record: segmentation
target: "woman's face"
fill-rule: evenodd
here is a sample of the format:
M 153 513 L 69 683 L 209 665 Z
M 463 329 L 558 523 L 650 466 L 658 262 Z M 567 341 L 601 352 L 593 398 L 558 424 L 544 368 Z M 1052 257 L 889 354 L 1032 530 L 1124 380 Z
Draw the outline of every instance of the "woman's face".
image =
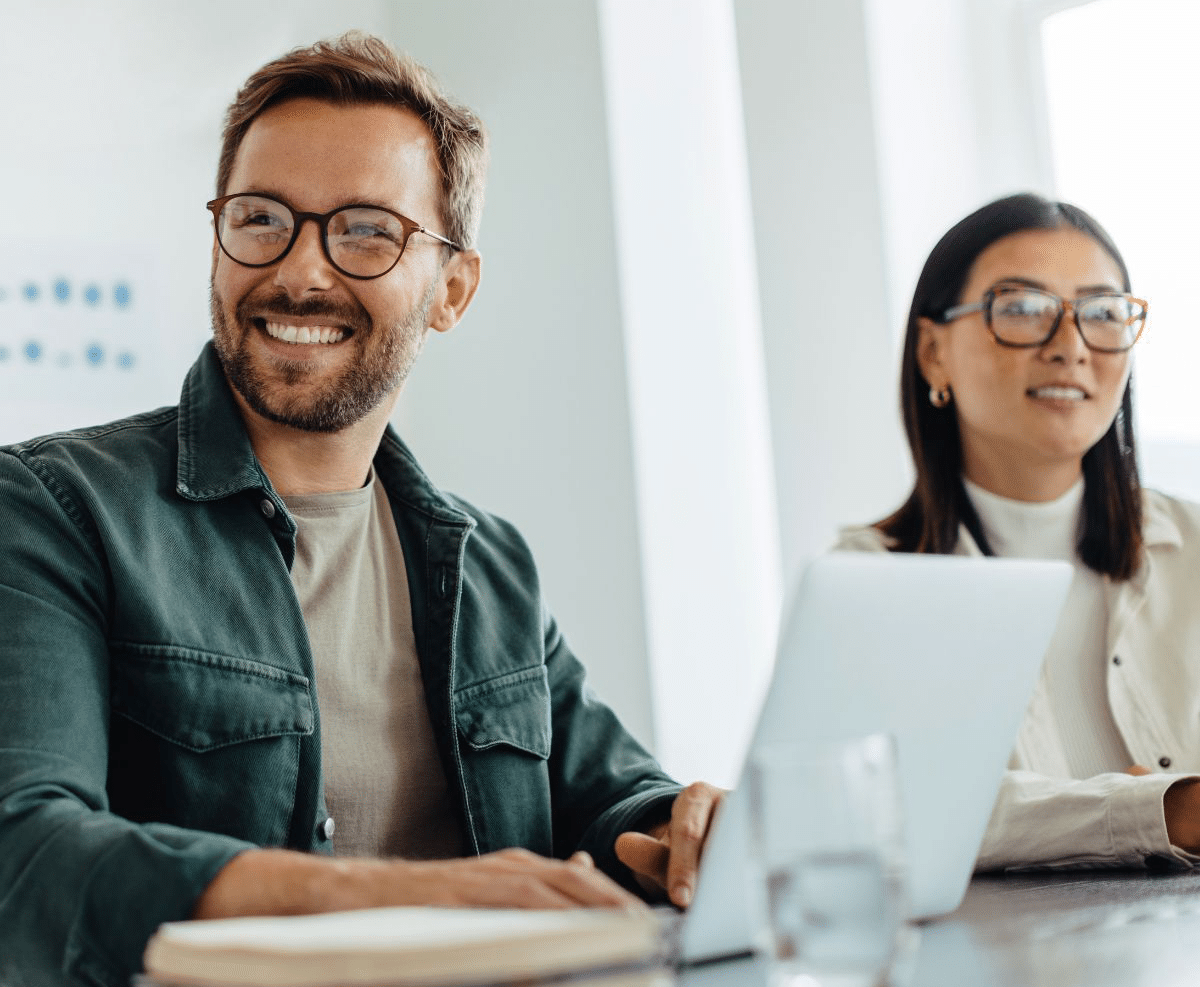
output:
M 961 439 L 966 478 L 993 492 L 1019 500 L 1042 501 L 1058 498 L 1080 477 L 1083 454 L 1105 434 L 1118 410 L 1130 370 L 1130 354 L 1094 352 L 1086 347 L 1070 312 L 1065 312 L 1053 337 L 1040 347 L 1012 348 L 998 344 L 988 329 L 984 314 L 976 311 L 942 326 L 927 319 L 919 320 L 918 360 L 925 379 L 933 389 L 949 388 Z M 978 302 L 989 289 L 1011 283 L 1041 288 L 1066 300 L 1103 291 L 1124 292 L 1120 269 L 1108 252 L 1088 235 L 1072 228 L 1024 231 L 1000 239 L 981 253 L 970 270 L 959 302 Z

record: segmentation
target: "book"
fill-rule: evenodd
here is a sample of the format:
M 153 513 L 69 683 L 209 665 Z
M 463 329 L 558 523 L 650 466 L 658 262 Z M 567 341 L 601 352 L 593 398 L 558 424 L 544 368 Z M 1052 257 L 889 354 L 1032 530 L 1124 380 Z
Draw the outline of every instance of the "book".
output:
M 531 984 L 576 981 L 591 987 L 612 981 L 613 987 L 633 987 L 670 982 L 670 978 L 658 979 L 666 947 L 658 914 L 614 909 L 581 909 L 557 911 L 421 907 L 390 907 L 300 916 L 181 921 L 161 925 L 145 948 L 143 984 L 164 987 L 459 987 L 510 983 Z

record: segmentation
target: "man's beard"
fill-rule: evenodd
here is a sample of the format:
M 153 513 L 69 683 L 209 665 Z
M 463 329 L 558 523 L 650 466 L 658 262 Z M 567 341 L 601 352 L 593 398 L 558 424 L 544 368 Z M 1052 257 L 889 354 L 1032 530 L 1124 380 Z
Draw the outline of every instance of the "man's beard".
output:
M 415 307 L 400 324 L 378 329 L 362 304 L 336 304 L 319 298 L 295 304 L 283 290 L 258 297 L 249 294 L 238 303 L 232 327 L 226 319 L 223 301 L 210 283 L 210 304 L 215 347 L 229 382 L 255 412 L 274 422 L 310 432 L 334 433 L 358 422 L 405 382 L 428 333 L 428 316 L 437 286 L 435 280 Z M 335 345 L 357 345 L 360 359 L 326 381 L 310 396 L 288 391 L 314 371 L 308 361 L 274 362 L 276 373 L 269 377 L 253 362 L 248 337 L 258 330 L 250 312 L 266 310 L 278 317 L 309 318 L 320 315 L 332 326 L 349 326 L 354 330 L 351 338 Z

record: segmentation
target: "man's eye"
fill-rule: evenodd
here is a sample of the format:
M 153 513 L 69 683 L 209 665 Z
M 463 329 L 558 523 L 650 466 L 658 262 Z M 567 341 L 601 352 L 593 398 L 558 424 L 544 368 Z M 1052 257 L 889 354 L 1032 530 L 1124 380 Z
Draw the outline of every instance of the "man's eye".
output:
M 380 226 L 375 224 L 365 223 L 357 223 L 348 227 L 344 235 L 351 238 L 358 239 L 368 239 L 378 237 L 390 240 L 395 240 L 386 228 Z
M 235 228 L 265 227 L 269 228 L 282 229 L 284 225 L 279 218 L 267 212 L 255 212 L 241 215 L 234 218 L 233 224 Z

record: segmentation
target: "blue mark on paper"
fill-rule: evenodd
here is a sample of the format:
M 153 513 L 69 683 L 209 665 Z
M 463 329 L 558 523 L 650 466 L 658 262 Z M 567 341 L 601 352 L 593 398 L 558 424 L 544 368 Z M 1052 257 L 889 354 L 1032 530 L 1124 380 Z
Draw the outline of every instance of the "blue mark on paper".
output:
M 40 344 L 34 341 L 32 341 L 26 344 L 24 351 L 27 359 L 33 362 L 38 361 L 42 355 L 42 348 Z
M 132 293 L 129 285 L 125 282 L 119 282 L 114 286 L 113 293 L 113 301 L 118 308 L 125 308 L 129 307 L 132 301 Z
M 27 300 L 33 302 L 38 300 L 40 294 L 40 290 L 37 284 L 32 282 L 27 282 L 22 289 L 22 293 Z
M 86 350 L 86 358 L 88 362 L 94 366 L 100 365 L 104 359 L 104 351 L 103 347 L 97 344 L 93 344 Z

